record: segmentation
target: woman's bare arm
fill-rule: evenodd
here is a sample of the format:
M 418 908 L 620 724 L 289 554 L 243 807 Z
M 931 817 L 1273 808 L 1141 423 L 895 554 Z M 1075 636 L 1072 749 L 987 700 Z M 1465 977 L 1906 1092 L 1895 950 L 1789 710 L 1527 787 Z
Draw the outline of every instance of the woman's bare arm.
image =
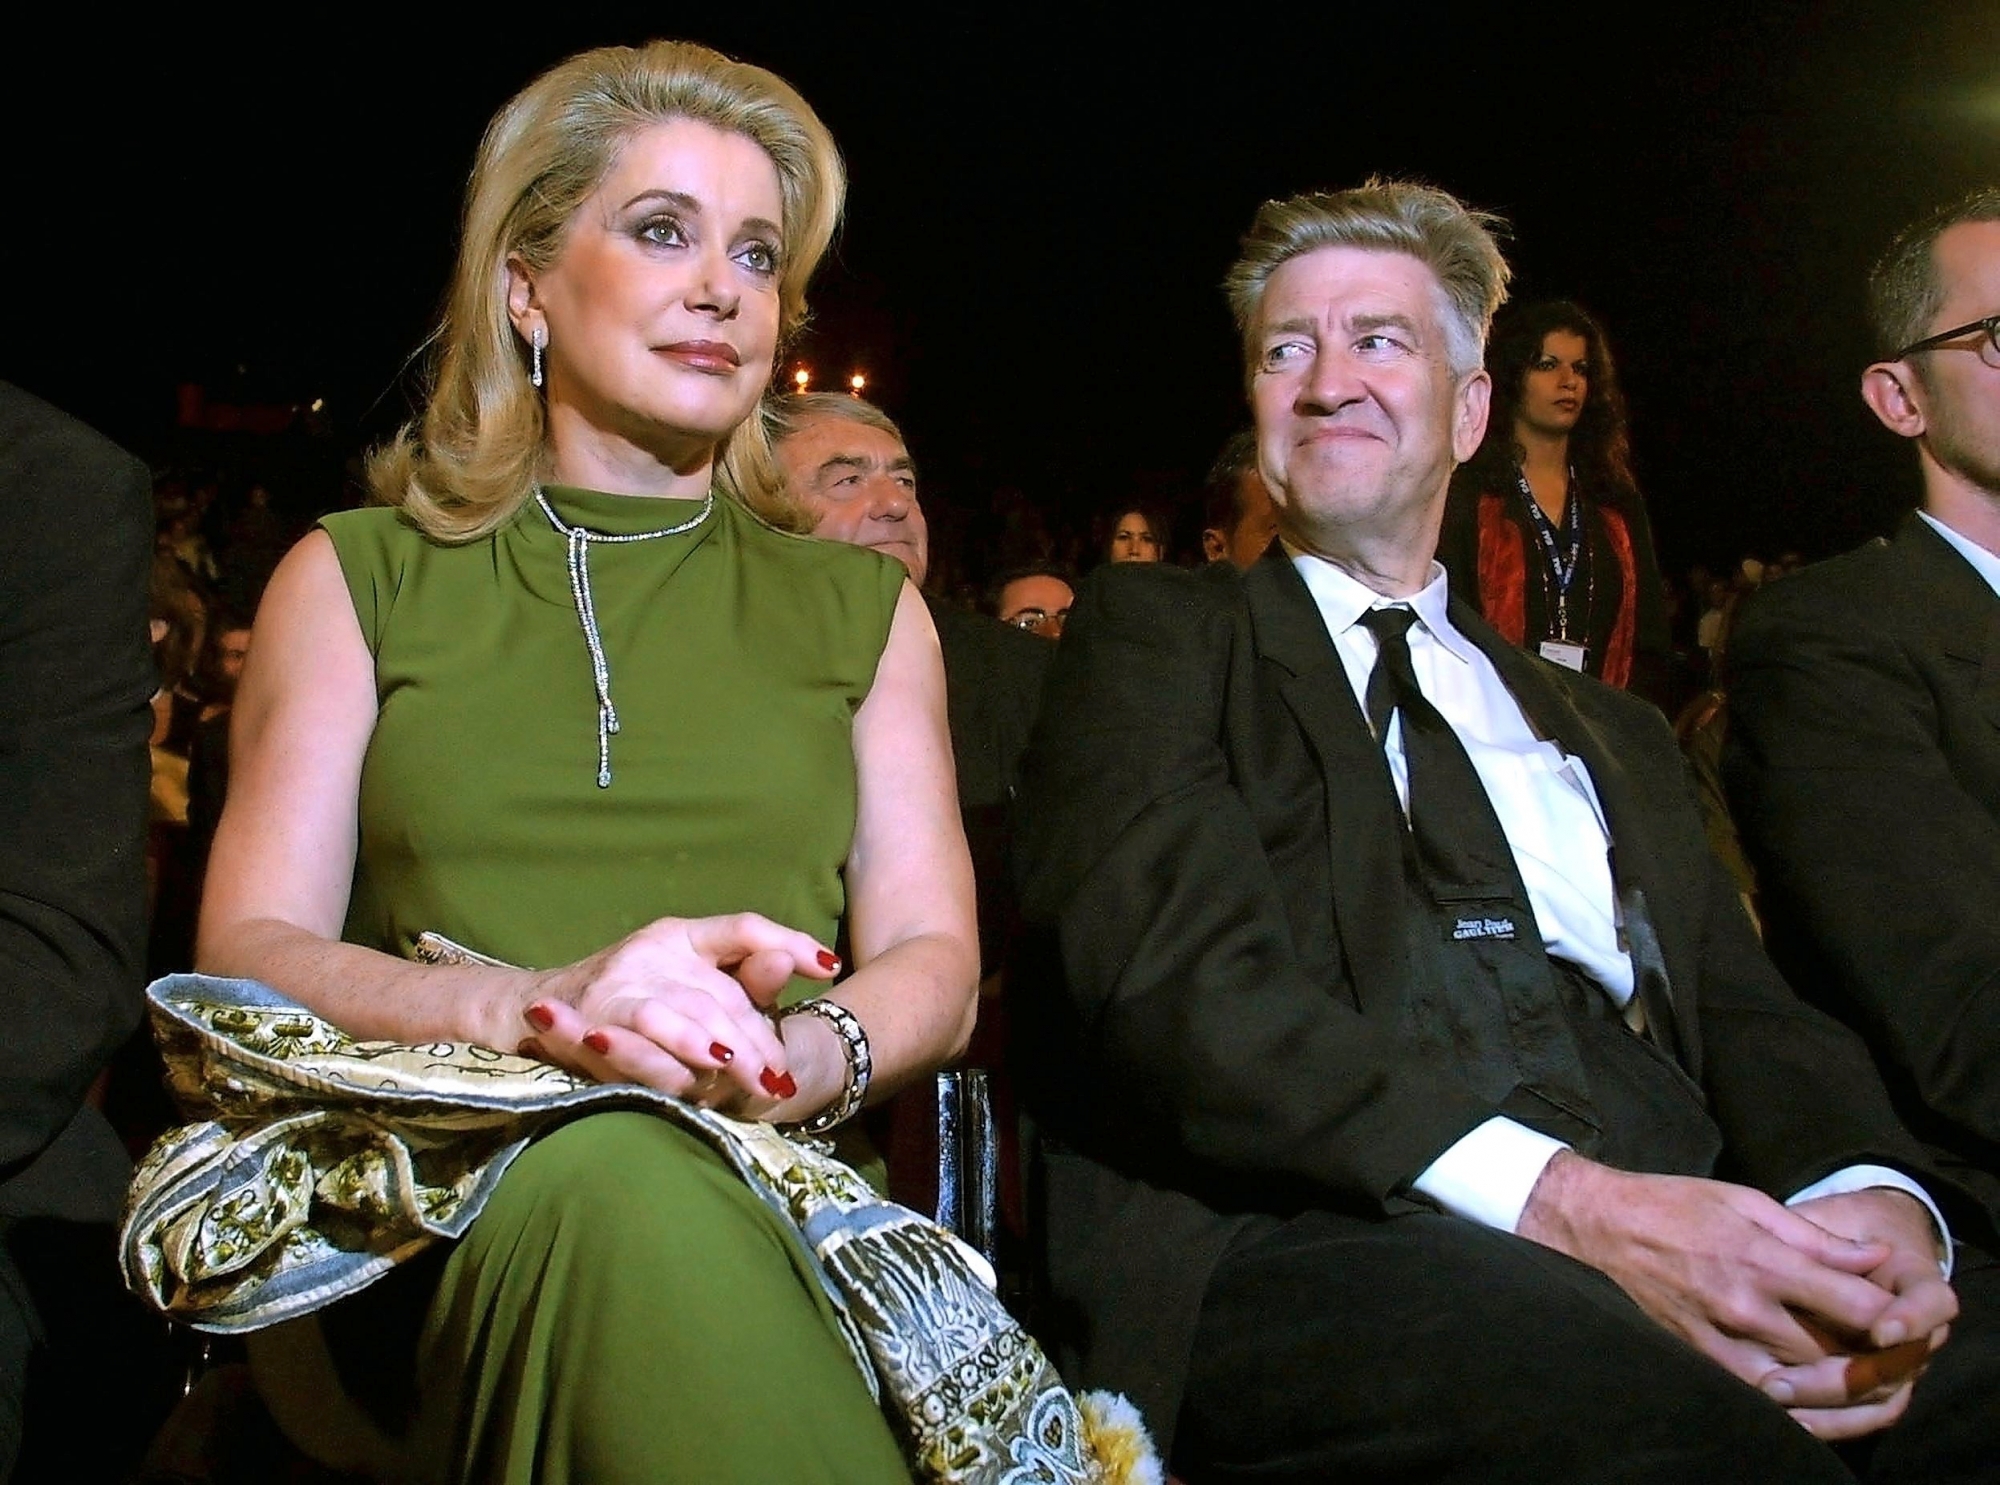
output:
M 231 779 L 204 886 L 196 958 L 204 973 L 252 978 L 265 982 L 359 1037 L 400 1041 L 461 1040 L 512 1050 L 529 1030 L 519 1015 L 538 992 L 531 973 L 420 966 L 340 940 L 355 862 L 360 771 L 376 719 L 375 671 L 329 536 L 316 529 L 295 546 L 274 571 L 255 620 L 256 641 L 241 681 L 231 720 Z
M 870 1040 L 874 1096 L 884 1096 L 964 1052 L 977 1009 L 978 958 L 972 871 L 958 810 L 952 749 L 946 722 L 944 676 L 934 626 L 914 586 L 905 585 L 873 687 L 856 717 L 854 741 L 859 787 L 857 829 L 847 868 L 850 943 L 856 971 L 829 994 L 859 1017 Z M 816 1017 L 791 1017 L 781 1023 L 801 1092 L 777 1111 L 777 1118 L 805 1118 L 838 1097 L 846 1076 L 845 1053 L 830 1025 Z

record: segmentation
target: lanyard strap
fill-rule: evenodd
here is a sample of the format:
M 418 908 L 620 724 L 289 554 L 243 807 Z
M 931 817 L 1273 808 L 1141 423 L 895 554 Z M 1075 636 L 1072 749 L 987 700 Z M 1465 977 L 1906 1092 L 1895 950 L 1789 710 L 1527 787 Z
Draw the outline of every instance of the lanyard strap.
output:
M 1569 592 L 1579 565 L 1583 544 L 1581 503 L 1576 494 L 1576 480 L 1573 467 L 1567 471 L 1563 525 L 1560 533 L 1538 503 L 1523 471 L 1517 469 L 1516 482 L 1528 511 L 1530 521 L 1546 563 L 1545 585 L 1553 578 L 1554 616 L 1558 638 L 1567 640 L 1569 636 Z

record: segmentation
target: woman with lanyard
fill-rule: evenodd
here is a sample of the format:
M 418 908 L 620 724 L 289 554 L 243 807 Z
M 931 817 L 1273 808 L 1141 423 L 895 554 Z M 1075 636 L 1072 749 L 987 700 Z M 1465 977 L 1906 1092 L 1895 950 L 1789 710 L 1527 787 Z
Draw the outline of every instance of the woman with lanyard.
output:
M 1509 640 L 1560 664 L 1667 705 L 1672 650 L 1659 571 L 1645 509 L 1632 475 L 1624 406 L 1603 331 L 1582 308 L 1566 300 L 1527 305 L 1502 317 L 1486 356 L 1494 394 L 1485 442 L 1455 478 L 1438 551 L 1456 594 L 1470 603 Z

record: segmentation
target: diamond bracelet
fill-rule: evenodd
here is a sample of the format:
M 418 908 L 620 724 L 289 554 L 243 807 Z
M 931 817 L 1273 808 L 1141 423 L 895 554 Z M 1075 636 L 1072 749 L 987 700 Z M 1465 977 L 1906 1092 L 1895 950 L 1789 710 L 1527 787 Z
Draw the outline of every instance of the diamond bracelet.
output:
M 872 1074 L 872 1059 L 866 1033 L 857 1017 L 844 1006 L 823 997 L 817 997 L 788 1008 L 780 1015 L 780 1020 L 795 1015 L 814 1015 L 827 1022 L 841 1039 L 847 1055 L 847 1079 L 840 1097 L 812 1118 L 783 1127 L 788 1131 L 811 1135 L 822 1134 L 845 1122 L 861 1109 Z

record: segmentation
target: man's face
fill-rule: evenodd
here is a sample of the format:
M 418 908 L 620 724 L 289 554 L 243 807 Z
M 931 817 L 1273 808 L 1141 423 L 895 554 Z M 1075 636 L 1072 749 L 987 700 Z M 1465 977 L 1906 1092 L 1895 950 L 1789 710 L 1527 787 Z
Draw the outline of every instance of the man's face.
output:
M 1911 357 L 1920 363 L 1914 394 L 1922 407 L 1925 423 L 1923 441 L 1932 459 L 1944 469 L 1989 494 L 2000 497 L 2000 363 L 1989 339 L 1976 332 L 1961 341 Z M 2000 312 L 2000 222 L 1969 222 L 1953 226 L 1939 236 L 1933 251 L 1945 297 L 1924 333 L 1936 333 Z
M 1237 521 L 1222 542 L 1219 551 L 1211 552 L 1210 556 L 1225 558 L 1240 570 L 1246 570 L 1256 562 L 1270 546 L 1278 531 L 1277 514 L 1268 489 L 1254 468 L 1242 472 L 1237 478 L 1236 501 Z
M 1259 470 L 1276 507 L 1278 530 L 1303 549 L 1338 558 L 1387 544 L 1427 560 L 1434 543 L 1451 468 L 1475 451 L 1485 425 L 1488 385 L 1483 370 L 1458 377 L 1451 369 L 1445 335 L 1443 292 L 1434 274 L 1413 256 L 1329 246 L 1294 257 L 1277 268 L 1266 285 L 1252 343 L 1251 401 L 1258 434 Z
M 251 629 L 244 628 L 224 630 L 217 639 L 217 668 L 232 694 L 242 675 L 249 652 L 251 640 Z
M 1074 595 L 1068 583 L 1051 575 L 1037 574 L 1014 579 L 1004 585 L 999 596 L 998 616 L 1001 620 L 1051 640 L 1060 638 Z
M 919 588 L 927 575 L 927 524 L 917 500 L 914 466 L 902 442 L 883 430 L 831 415 L 816 419 L 783 441 L 777 451 L 792 489 L 815 516 L 815 536 L 878 550 L 901 561 Z

